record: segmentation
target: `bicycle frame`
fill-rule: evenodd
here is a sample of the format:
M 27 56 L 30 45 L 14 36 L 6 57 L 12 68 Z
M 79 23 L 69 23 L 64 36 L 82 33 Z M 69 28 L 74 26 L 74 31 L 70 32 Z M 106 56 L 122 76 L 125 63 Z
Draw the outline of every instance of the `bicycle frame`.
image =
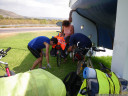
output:
M 81 73 L 82 69 L 81 65 L 82 66 L 84 62 L 84 60 L 83 56 L 84 56 L 81 52 L 83 51 L 79 49 L 79 48 L 75 50 L 73 50 L 73 53 L 74 59 L 78 60 L 77 67 L 77 75 L 79 75 Z M 80 56 L 80 57 L 79 58 L 79 56 Z
M 86 63 L 85 60 L 78 60 L 77 74 L 79 75 L 81 71 L 82 71 L 84 67 L 82 67 L 86 65 L 86 67 L 89 67 L 94 68 L 93 65 L 92 60 L 91 62 L 91 58 L 92 56 L 94 51 L 98 52 L 103 51 L 101 52 L 105 52 L 104 48 L 102 51 L 102 49 L 98 49 L 95 47 L 91 47 L 88 52 L 88 56 L 89 54 L 88 59 Z M 85 49 L 86 49 L 86 48 L 85 47 Z M 88 48 L 87 47 L 87 49 L 88 49 Z
M 92 63 L 91 58 L 95 50 L 95 52 L 101 52 L 99 51 L 105 52 L 105 49 L 98 49 L 95 47 L 91 47 L 89 51 L 88 52 L 88 56 L 89 54 L 87 62 L 87 67 L 89 67 L 94 68 Z
M 10 75 L 11 77 L 10 71 L 8 67 L 9 66 L 4 67 L 6 68 L 6 72 L 9 78 Z
M 8 77 L 11 76 L 10 71 L 8 65 L 8 63 L 0 61 L 0 65 L 1 64 L 5 65 L 5 69 L 6 70 L 2 69 L 7 72 L 6 73 Z M 0 59 L 1 59 L 1 58 L 0 57 Z M 3 67 L 2 66 L 2 68 L 3 68 Z
M 11 76 L 10 69 L 9 71 L 8 63 L 6 62 L 0 61 L 0 65 L 6 73 L 8 77 Z M 12 48 L 9 47 L 8 49 L 4 51 L 3 49 L 1 50 L 0 51 L 0 60 L 1 60 L 3 56 L 4 58 L 7 54 L 7 52 Z M 1 64 L 5 65 L 5 71 L 4 69 Z
M 93 54 L 93 49 L 92 46 L 88 52 L 89 56 L 88 55 L 88 59 L 86 63 L 87 63 L 87 67 L 89 67 L 94 68 L 92 63 L 91 58 Z

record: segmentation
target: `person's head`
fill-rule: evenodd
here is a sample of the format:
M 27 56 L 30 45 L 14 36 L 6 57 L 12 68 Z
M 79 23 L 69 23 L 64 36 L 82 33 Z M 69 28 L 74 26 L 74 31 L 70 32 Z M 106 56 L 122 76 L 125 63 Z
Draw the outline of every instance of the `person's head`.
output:
M 57 38 L 54 38 L 54 37 L 50 39 L 50 45 L 54 45 L 58 43 L 58 42 Z
M 70 24 L 71 23 L 67 20 L 65 20 L 62 22 L 62 26 L 68 27 Z

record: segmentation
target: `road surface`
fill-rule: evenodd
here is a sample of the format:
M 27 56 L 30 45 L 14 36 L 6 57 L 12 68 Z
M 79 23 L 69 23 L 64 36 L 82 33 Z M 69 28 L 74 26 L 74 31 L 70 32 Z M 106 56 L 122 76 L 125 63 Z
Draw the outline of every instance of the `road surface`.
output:
M 6 33 L 19 32 L 32 32 L 43 31 L 47 31 L 54 30 L 55 31 L 60 30 L 60 27 L 24 27 L 20 28 L 0 28 L 0 33 Z

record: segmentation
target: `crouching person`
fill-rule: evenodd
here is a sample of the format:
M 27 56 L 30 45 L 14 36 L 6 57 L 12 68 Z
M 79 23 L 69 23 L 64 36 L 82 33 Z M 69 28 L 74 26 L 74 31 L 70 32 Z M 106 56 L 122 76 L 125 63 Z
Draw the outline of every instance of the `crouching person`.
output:
M 85 54 L 87 53 L 89 49 L 90 47 L 91 49 L 92 44 L 91 40 L 86 36 L 84 34 L 80 33 L 76 33 L 72 35 L 71 36 L 69 40 L 69 45 L 68 52 L 72 51 L 77 48 L 84 49 L 83 52 L 82 53 L 83 55 L 87 55 Z M 88 49 L 86 49 L 84 48 L 88 48 Z M 85 56 L 84 58 L 85 61 Z M 78 44 L 78 45 L 77 46 L 77 44 Z
M 57 54 L 57 50 L 60 50 L 61 54 L 61 57 L 65 59 L 67 55 L 66 54 L 66 43 L 64 37 L 54 37 L 57 38 L 58 42 L 56 45 L 53 45 L 51 50 L 50 53 L 51 56 L 56 56 Z
M 51 67 L 49 63 L 49 45 L 53 45 L 57 44 L 58 40 L 55 38 L 48 39 L 50 38 L 43 36 L 38 36 L 40 37 L 37 37 L 31 40 L 28 44 L 28 48 L 33 55 L 37 58 L 35 62 L 34 62 L 32 67 L 31 70 L 33 70 L 38 64 L 39 66 L 39 68 L 45 69 L 46 67 L 42 67 L 43 53 L 43 49 L 46 48 L 46 55 L 47 67 L 52 68 Z

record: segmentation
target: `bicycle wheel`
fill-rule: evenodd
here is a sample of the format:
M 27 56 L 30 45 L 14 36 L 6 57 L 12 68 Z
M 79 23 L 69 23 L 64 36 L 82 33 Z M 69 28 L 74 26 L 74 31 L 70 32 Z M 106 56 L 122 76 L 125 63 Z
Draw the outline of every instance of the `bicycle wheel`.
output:
M 61 55 L 59 51 L 57 53 L 57 66 L 60 67 L 61 61 Z
M 81 73 L 82 69 L 81 70 L 83 63 L 83 61 L 78 61 L 77 68 L 77 75 L 79 75 Z

